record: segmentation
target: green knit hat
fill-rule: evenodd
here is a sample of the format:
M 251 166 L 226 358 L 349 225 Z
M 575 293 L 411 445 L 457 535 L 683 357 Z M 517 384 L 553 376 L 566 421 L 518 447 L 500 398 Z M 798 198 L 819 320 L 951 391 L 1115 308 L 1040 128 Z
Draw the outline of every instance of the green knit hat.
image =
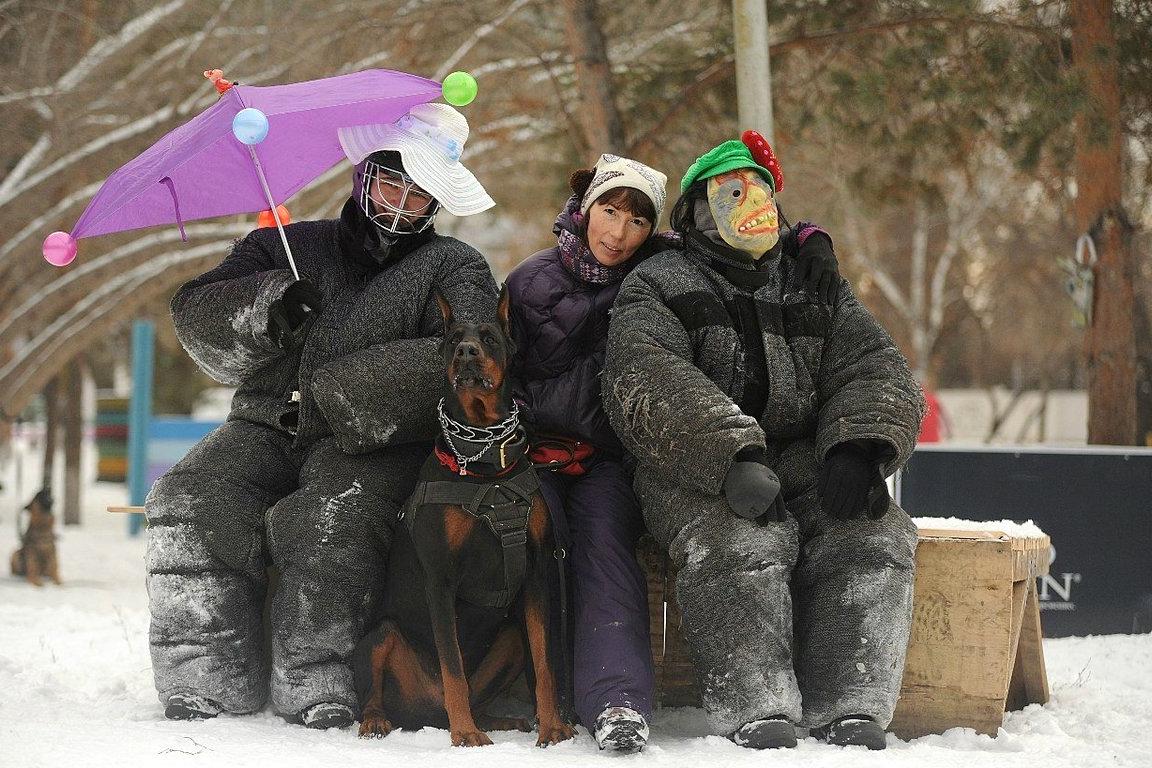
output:
M 697 180 L 710 178 L 726 172 L 743 168 L 754 168 L 769 183 L 775 194 L 776 184 L 770 171 L 757 163 L 753 158 L 751 151 L 742 141 L 728 140 L 699 157 L 689 168 L 682 179 L 680 185 L 683 194 Z

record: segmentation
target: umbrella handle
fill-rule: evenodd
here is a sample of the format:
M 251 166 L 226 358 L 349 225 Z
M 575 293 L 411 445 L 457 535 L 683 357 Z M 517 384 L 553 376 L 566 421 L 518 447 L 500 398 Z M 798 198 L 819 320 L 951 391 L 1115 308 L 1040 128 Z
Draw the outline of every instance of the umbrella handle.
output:
M 300 280 L 300 276 L 295 263 L 290 247 L 286 238 L 281 220 L 277 209 L 277 205 L 272 196 L 264 172 L 253 145 L 249 144 L 247 148 L 255 168 L 262 188 L 272 213 L 293 274 L 296 280 Z

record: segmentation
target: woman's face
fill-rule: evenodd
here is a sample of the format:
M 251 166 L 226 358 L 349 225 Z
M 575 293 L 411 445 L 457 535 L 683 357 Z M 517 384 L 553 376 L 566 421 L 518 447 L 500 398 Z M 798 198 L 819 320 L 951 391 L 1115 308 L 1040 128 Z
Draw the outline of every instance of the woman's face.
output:
M 630 259 L 651 233 L 653 225 L 648 219 L 631 213 L 615 205 L 596 202 L 590 208 L 588 214 L 587 241 L 592 254 L 599 264 L 609 267 L 619 265 Z

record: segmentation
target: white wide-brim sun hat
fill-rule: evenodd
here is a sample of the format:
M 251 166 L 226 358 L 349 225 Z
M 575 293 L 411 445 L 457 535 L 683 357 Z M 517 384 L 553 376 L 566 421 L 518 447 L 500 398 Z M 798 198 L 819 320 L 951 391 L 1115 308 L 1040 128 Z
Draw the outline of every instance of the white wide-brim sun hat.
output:
M 395 123 L 364 125 L 337 129 L 339 140 L 348 159 L 356 166 L 375 151 L 390 150 L 399 152 L 406 173 L 422 188 L 428 192 L 450 213 L 457 216 L 475 215 L 496 205 L 477 178 L 459 161 L 470 130 L 463 115 L 449 105 L 437 103 L 415 105 Z

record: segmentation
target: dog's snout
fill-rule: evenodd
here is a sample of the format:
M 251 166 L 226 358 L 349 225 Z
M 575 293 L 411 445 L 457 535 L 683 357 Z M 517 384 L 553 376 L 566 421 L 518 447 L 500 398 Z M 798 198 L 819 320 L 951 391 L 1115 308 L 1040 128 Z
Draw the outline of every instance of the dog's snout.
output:
M 479 357 L 481 351 L 478 344 L 471 342 L 462 342 L 457 345 L 455 352 L 455 357 L 464 360 L 470 360 Z

